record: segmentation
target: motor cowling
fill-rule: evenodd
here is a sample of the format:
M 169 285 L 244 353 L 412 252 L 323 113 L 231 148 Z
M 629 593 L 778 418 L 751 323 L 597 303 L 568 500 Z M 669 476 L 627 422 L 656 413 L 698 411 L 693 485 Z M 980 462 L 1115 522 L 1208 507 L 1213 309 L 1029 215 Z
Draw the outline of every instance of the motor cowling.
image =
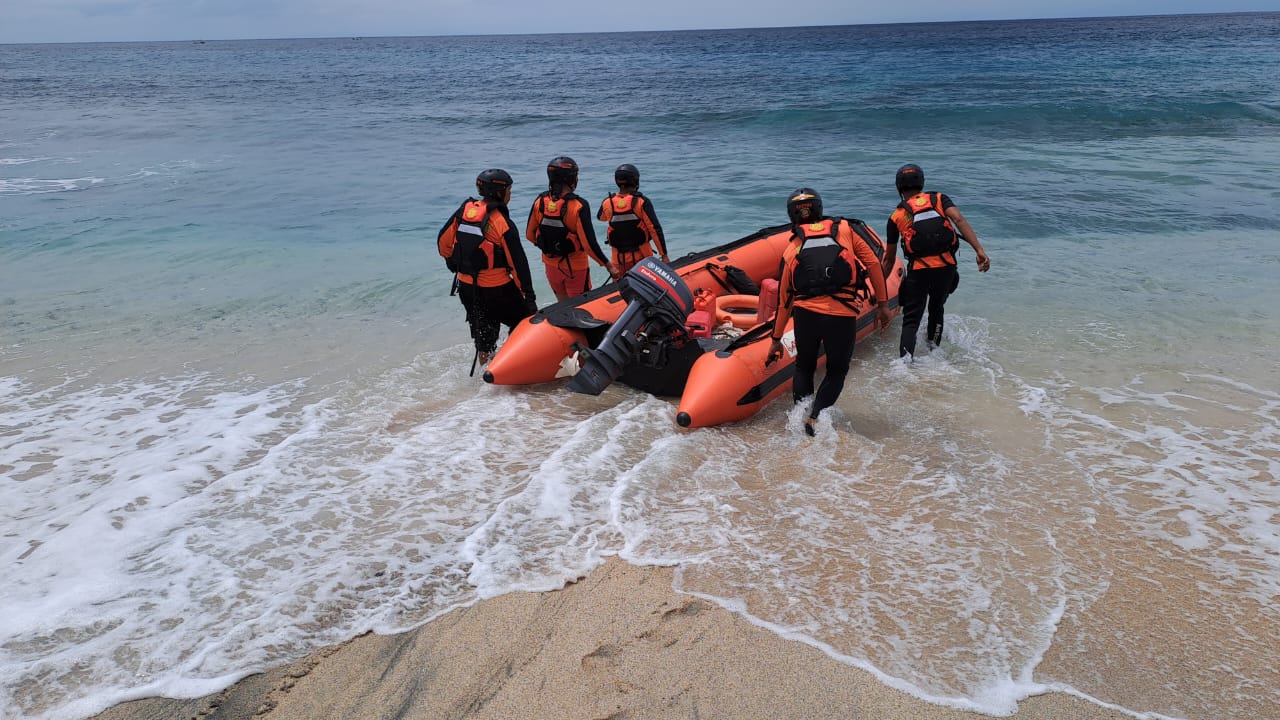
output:
M 686 334 L 685 321 L 694 308 L 693 293 L 672 267 L 653 257 L 647 257 L 630 269 L 619 282 L 619 292 L 628 305 L 595 349 L 576 346 L 580 354 L 581 367 L 569 382 L 569 389 L 583 394 L 598 395 L 624 371 L 649 344 L 656 342 L 668 342 L 672 336 Z

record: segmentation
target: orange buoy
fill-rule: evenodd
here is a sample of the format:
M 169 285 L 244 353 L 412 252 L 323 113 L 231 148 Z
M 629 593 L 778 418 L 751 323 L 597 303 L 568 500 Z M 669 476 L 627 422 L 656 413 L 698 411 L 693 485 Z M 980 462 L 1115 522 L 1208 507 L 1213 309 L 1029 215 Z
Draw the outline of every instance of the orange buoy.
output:
M 716 324 L 730 323 L 736 328 L 746 330 L 756 325 L 760 297 L 755 295 L 723 295 L 716 298 Z

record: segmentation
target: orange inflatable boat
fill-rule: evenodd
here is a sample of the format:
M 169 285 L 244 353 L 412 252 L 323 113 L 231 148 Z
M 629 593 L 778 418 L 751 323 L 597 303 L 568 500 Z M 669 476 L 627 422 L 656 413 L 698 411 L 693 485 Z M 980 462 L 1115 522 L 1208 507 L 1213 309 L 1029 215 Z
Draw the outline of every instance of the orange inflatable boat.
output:
M 794 347 L 790 327 L 783 338 L 787 353 L 778 361 L 766 366 L 781 256 L 792 236 L 790 224 L 764 229 L 725 245 L 683 256 L 669 265 L 648 257 L 620 280 L 547 307 L 518 325 L 484 370 L 484 381 L 505 385 L 539 384 L 569 377 L 569 389 L 596 395 L 614 380 L 659 396 L 680 398 L 675 420 L 683 427 L 705 427 L 749 418 L 772 400 L 790 390 L 794 369 Z M 887 280 L 889 307 L 896 311 L 902 264 L 898 261 Z M 883 257 L 884 243 L 868 226 L 850 219 L 851 226 Z M 870 305 L 858 317 L 858 339 L 870 334 L 875 324 Z

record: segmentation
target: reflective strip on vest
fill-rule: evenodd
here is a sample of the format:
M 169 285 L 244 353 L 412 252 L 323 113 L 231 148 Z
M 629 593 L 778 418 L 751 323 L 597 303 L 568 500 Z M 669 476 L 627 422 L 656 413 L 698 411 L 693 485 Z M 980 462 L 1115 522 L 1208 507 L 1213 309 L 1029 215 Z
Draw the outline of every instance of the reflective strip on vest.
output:
M 483 228 L 473 224 L 467 223 L 460 223 L 457 227 L 456 232 L 463 233 L 483 237 Z
M 564 221 L 554 218 L 544 217 L 540 224 L 555 227 L 565 227 Z
M 639 221 L 638 216 L 634 213 L 628 213 L 624 214 L 616 214 L 611 217 L 610 222 L 618 222 Z
M 913 221 L 932 219 L 942 217 L 939 213 L 931 208 L 929 209 L 912 215 Z
M 803 252 L 805 249 L 818 248 L 836 245 L 839 245 L 835 238 L 829 235 L 824 235 L 805 238 L 802 246 L 799 252 Z

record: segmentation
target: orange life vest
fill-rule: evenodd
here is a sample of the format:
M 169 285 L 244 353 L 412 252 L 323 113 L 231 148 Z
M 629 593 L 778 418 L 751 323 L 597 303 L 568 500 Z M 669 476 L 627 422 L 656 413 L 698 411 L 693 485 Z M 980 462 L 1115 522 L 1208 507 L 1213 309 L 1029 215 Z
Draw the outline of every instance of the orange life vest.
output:
M 565 222 L 570 201 L 576 197 L 571 193 L 557 200 L 548 193 L 538 198 L 542 217 L 539 226 L 536 244 L 544 254 L 556 257 L 568 257 L 578 249 L 570 235 L 570 231 Z
M 641 225 L 641 220 L 638 212 L 641 200 L 632 194 L 610 194 L 608 201 L 612 212 L 609 219 L 608 238 L 607 242 L 621 252 L 633 252 L 649 241 Z
M 905 212 L 900 214 L 897 223 L 902 236 L 905 255 L 911 262 L 911 268 L 956 266 L 955 252 L 958 248 L 958 236 L 943 207 L 940 193 L 922 192 L 901 202 L 898 207 Z
M 484 270 L 506 266 L 505 253 L 488 236 L 490 209 L 484 200 L 468 200 L 461 210 L 456 231 L 456 237 L 451 259 L 460 274 L 476 277 Z
M 850 249 L 841 244 L 838 239 L 841 219 L 826 218 L 816 222 L 797 226 L 798 233 L 793 237 L 793 266 L 791 287 L 796 297 L 801 299 L 829 296 L 847 305 L 856 302 L 860 292 L 865 292 L 865 271 Z

